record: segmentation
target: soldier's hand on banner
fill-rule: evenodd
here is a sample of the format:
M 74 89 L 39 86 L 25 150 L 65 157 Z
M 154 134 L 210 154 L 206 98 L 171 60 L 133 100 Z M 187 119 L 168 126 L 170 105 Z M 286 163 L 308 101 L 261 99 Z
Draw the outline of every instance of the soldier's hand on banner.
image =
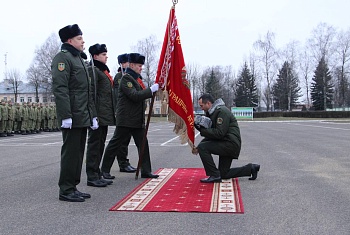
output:
M 98 124 L 97 117 L 94 117 L 93 120 L 93 125 L 91 127 L 92 130 L 94 130 L 98 129 L 99 125 Z
M 158 91 L 159 88 L 159 84 L 155 83 L 156 84 L 153 84 L 150 88 L 152 92 L 153 93 L 157 91 Z
M 72 118 L 67 118 L 69 119 L 63 119 L 62 122 L 61 128 L 64 128 L 69 129 L 67 128 L 71 129 L 72 127 Z
M 197 155 L 198 153 L 198 149 L 195 147 L 193 147 L 192 150 L 192 154 Z
M 199 132 L 201 127 L 199 124 L 194 124 L 194 126 Z

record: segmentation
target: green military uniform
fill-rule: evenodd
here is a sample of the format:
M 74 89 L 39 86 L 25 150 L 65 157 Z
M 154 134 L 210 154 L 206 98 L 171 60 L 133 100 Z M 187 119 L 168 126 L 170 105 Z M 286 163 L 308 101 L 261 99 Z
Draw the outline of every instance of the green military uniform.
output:
M 81 56 L 81 52 L 68 43 L 63 43 L 61 50 L 54 58 L 51 65 L 53 81 L 53 92 L 55 96 L 58 123 L 62 123 L 62 120 L 72 118 L 72 125 L 71 129 L 67 128 L 62 128 L 63 144 L 61 150 L 61 163 L 60 176 L 58 184 L 60 189 L 60 195 L 70 195 L 77 190 L 76 186 L 80 183 L 81 173 L 85 147 L 86 142 L 87 128 L 92 125 L 92 120 L 96 113 L 91 94 L 90 80 L 86 66 Z
M 21 129 L 22 135 L 25 135 L 29 133 L 28 123 L 29 117 L 29 110 L 27 106 L 27 103 L 24 102 L 23 104 L 22 111 L 22 122 Z
M 213 104 L 211 108 L 206 112 L 206 116 L 210 118 L 212 122 L 211 128 L 200 128 L 200 133 L 204 138 L 197 146 L 198 151 L 207 175 L 208 176 L 226 178 L 233 178 L 245 176 L 250 176 L 252 171 L 252 163 L 245 166 L 233 168 L 230 169 L 231 164 L 233 159 L 238 159 L 241 148 L 241 141 L 240 130 L 236 119 L 234 116 L 226 106 L 222 99 L 218 99 Z M 217 169 L 211 154 L 219 155 L 219 166 Z
M 8 117 L 7 132 L 7 136 L 13 136 L 14 126 L 15 112 L 15 108 L 12 104 L 12 102 L 9 102 L 8 105 Z
M 117 118 L 116 123 L 116 128 L 113 136 L 109 142 L 105 151 L 104 157 L 101 169 L 102 172 L 109 173 L 114 161 L 115 155 L 120 159 L 127 159 L 127 154 L 122 147 L 125 142 L 130 139 L 130 135 L 133 136 L 135 143 L 139 150 L 140 150 L 145 130 L 145 114 L 146 104 L 145 100 L 152 97 L 152 92 L 150 88 L 143 88 L 137 79 L 141 76 L 131 69 L 127 68 L 124 75 L 121 80 L 118 92 L 118 101 L 116 115 Z M 148 142 L 147 137 L 146 139 L 144 149 L 144 154 L 142 159 L 141 172 L 141 176 L 144 175 L 151 174 L 151 166 Z
M 7 132 L 8 116 L 8 107 L 7 103 L 3 100 L 2 99 L 0 107 L 1 111 L 0 110 L 1 115 L 0 120 L 0 137 L 5 137 L 7 136 Z
M 14 130 L 16 134 L 20 134 L 21 133 L 22 119 L 22 108 L 20 104 L 18 103 L 16 103 L 15 111 L 15 115 Z
M 116 157 L 117 158 L 118 164 L 121 169 L 125 168 L 126 166 L 130 165 L 129 160 L 127 157 L 128 155 L 128 146 L 130 142 L 131 138 L 131 134 L 129 132 L 129 138 L 125 137 L 124 140 L 124 144 L 123 142 L 120 151 L 124 151 L 126 153 Z M 119 68 L 122 70 L 116 74 L 114 79 L 114 83 L 115 101 L 115 105 L 117 105 L 118 99 L 118 91 L 122 76 L 126 69 L 124 68 Z M 119 61 L 119 56 L 118 59 Z
M 45 106 L 41 103 L 40 102 L 41 117 L 40 131 L 44 131 L 45 129 L 45 120 L 46 110 Z
M 50 112 L 49 105 L 50 104 L 46 103 L 44 109 L 44 131 L 47 132 L 49 131 L 49 126 L 48 128 L 49 122 Z
M 112 78 L 109 74 L 109 68 L 103 63 L 97 60 L 94 60 L 94 68 L 90 65 L 88 68 L 90 77 L 93 78 L 93 68 L 95 73 L 95 79 L 92 79 L 92 86 L 93 90 L 96 86 L 96 91 L 94 91 L 94 98 L 96 96 L 95 106 L 96 106 L 98 120 L 99 122 L 99 128 L 96 130 L 89 129 L 87 150 L 86 157 L 86 170 L 88 181 L 95 181 L 100 179 L 100 169 L 99 169 L 105 146 L 105 142 L 108 130 L 108 126 L 115 126 L 115 113 L 114 98 L 113 83 Z M 97 82 L 95 87 L 94 82 Z M 101 53 L 95 52 L 99 55 Z
M 40 133 L 41 132 L 40 128 L 41 130 L 41 126 L 42 116 L 41 107 L 39 103 L 37 103 L 36 106 L 36 118 L 37 116 L 36 120 L 35 129 L 36 133 Z
M 53 131 L 53 127 L 54 111 L 53 106 L 51 103 L 48 107 L 47 111 L 48 115 L 47 113 L 48 121 L 48 126 L 47 124 L 48 130 L 49 132 Z

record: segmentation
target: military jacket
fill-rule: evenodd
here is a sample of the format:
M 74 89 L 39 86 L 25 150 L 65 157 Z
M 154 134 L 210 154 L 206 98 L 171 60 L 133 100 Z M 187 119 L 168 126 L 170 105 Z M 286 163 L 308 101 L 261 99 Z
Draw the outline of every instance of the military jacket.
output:
M 8 119 L 8 115 L 9 115 L 8 111 L 8 107 L 7 104 L 5 105 L 0 105 L 1 110 L 1 114 L 2 118 L 1 120 L 3 120 L 7 121 Z
M 214 103 L 211 109 L 206 112 L 206 116 L 210 118 L 212 122 L 212 127 L 207 129 L 201 128 L 200 135 L 206 138 L 203 140 L 221 140 L 226 141 L 230 144 L 233 144 L 237 147 L 235 148 L 236 152 L 231 152 L 227 155 L 232 155 L 236 158 L 238 158 L 240 152 L 241 146 L 241 141 L 240 130 L 236 119 L 229 109 L 225 105 L 222 99 L 217 99 Z
M 51 65 L 53 81 L 53 91 L 55 98 L 58 123 L 60 124 L 63 119 L 72 118 L 72 128 L 77 127 L 79 128 L 92 126 L 92 121 L 93 117 L 96 117 L 96 113 L 92 99 L 91 84 L 87 69 L 79 51 L 71 45 L 64 43 L 62 46 L 61 50 L 54 58 Z
M 145 128 L 145 114 L 146 104 L 145 100 L 152 97 L 152 92 L 150 88 L 143 89 L 136 79 L 141 76 L 129 68 L 127 68 L 125 73 L 122 78 L 119 86 L 118 95 L 118 99 L 116 115 L 116 125 L 119 126 L 135 128 Z
M 95 79 L 93 77 L 93 73 L 92 66 L 88 67 L 89 74 L 92 79 L 92 89 L 94 92 L 93 98 L 95 98 L 95 80 L 96 78 L 96 97 L 95 106 L 99 123 L 99 125 L 104 126 L 115 126 L 115 114 L 114 95 L 113 86 L 109 78 L 103 71 L 108 71 L 108 67 L 102 63 L 98 61 L 94 60 L 95 68 L 94 66 L 95 75 Z

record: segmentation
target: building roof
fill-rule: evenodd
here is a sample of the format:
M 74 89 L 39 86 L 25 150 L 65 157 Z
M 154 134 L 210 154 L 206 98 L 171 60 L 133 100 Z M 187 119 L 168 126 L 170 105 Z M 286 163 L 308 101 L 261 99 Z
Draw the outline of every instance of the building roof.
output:
M 32 84 L 26 83 L 22 83 L 18 88 L 18 94 L 24 94 L 33 93 L 35 92 L 35 88 Z M 7 84 L 6 82 L 0 82 L 0 94 L 13 94 L 13 89 L 11 86 L 11 84 Z M 40 88 L 39 89 L 39 93 L 44 93 L 45 91 L 44 89 Z

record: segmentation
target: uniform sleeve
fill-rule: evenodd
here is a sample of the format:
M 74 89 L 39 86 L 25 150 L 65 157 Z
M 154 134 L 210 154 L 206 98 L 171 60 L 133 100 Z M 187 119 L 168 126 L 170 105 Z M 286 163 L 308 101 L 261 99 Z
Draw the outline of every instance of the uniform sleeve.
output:
M 200 132 L 202 136 L 209 139 L 213 139 L 217 140 L 224 139 L 224 138 L 227 134 L 228 130 L 229 130 L 230 118 L 225 112 L 219 111 L 218 115 L 217 115 L 215 120 L 211 120 L 214 122 L 213 124 L 213 128 L 207 128 L 209 129 L 201 128 L 201 132 Z
M 64 53 L 60 52 L 55 57 L 52 62 L 52 66 L 51 67 L 52 71 L 53 87 L 53 91 L 55 98 L 57 108 L 57 112 L 58 116 L 62 119 L 72 118 L 71 108 L 70 103 L 71 105 L 69 94 L 69 86 L 70 70 L 71 64 L 68 59 L 68 58 Z
M 120 84 L 120 88 L 127 97 L 131 100 L 135 102 L 139 102 L 152 97 L 152 92 L 149 87 L 143 90 L 137 90 L 135 86 L 136 81 L 129 75 L 124 75 L 121 80 Z

